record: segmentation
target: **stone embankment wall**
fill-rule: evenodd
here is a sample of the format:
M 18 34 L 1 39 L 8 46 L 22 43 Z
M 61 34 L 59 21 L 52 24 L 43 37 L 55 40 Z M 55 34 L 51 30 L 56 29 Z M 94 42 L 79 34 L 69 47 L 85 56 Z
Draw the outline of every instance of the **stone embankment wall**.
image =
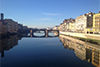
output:
M 80 33 L 68 32 L 61 32 L 60 30 L 60 34 L 72 36 L 78 37 L 85 38 L 93 39 L 100 40 L 100 34 L 90 34 Z

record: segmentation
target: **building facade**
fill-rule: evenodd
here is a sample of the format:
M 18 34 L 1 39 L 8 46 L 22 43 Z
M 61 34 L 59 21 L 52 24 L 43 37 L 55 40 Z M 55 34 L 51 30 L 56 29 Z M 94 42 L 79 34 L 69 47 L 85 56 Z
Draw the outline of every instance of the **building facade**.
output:
M 66 19 L 63 21 L 64 22 L 60 24 L 59 29 L 59 30 L 64 32 L 71 31 L 76 28 L 74 28 L 75 19 L 69 18 L 71 19 Z
M 93 19 L 93 25 L 94 33 L 100 33 L 100 13 L 96 13 L 98 14 L 94 14 Z
M 7 23 L 7 29 L 8 33 L 12 33 L 10 34 L 14 33 L 17 33 L 18 31 L 18 23 L 14 21 L 11 19 L 6 19 L 3 21 Z
M 76 18 L 75 23 L 76 21 L 76 31 L 79 32 L 84 33 L 91 32 L 92 31 L 93 25 L 93 17 L 94 13 L 90 12 L 88 13 L 87 13 Z M 90 29 L 91 31 L 89 31 Z
M 26 26 L 21 25 L 23 24 L 17 24 L 19 23 L 11 19 L 4 19 L 4 16 L 2 12 L 0 16 L 1 17 L 0 20 L 0 35 L 3 34 L 9 34 L 22 33 L 27 33 L 28 29 L 28 27 Z
M 2 21 L 4 20 L 4 16 L 2 12 L 0 16 L 1 17 L 0 20 L 0 35 L 4 35 L 7 34 L 7 27 L 6 22 Z
M 4 35 L 7 34 L 7 27 L 6 23 L 5 23 L 2 21 L 0 21 L 0 35 Z

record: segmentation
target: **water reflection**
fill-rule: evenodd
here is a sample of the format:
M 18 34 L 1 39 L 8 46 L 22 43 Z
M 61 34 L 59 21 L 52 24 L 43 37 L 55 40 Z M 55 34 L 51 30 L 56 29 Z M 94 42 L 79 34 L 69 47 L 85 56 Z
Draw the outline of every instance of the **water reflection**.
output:
M 93 64 L 94 66 L 99 67 L 100 67 L 100 45 L 93 44 L 87 43 L 77 39 L 74 39 L 74 38 L 62 35 L 60 35 L 59 38 L 63 44 L 65 49 L 66 48 L 73 50 L 77 57 L 81 59 L 82 60 L 88 61 L 89 62 Z
M 22 34 L 18 35 L 11 35 L 7 37 L 1 39 L 0 37 L 0 54 L 3 59 L 4 56 L 4 51 L 8 51 L 9 50 L 15 46 L 18 45 L 18 40 L 21 40 L 21 38 L 26 37 L 30 38 L 29 37 L 37 38 L 45 38 L 45 36 L 41 36 L 41 33 L 37 34 L 36 35 L 36 36 L 29 35 L 29 36 L 27 35 L 29 34 L 25 34 L 21 35 Z M 58 37 L 53 35 L 53 33 L 51 33 L 49 34 L 54 36 L 47 36 L 50 38 L 51 37 Z
M 4 57 L 4 51 L 8 51 L 9 50 L 18 44 L 18 40 L 22 39 L 21 38 L 21 36 L 16 35 L 12 35 L 14 36 L 10 36 L 5 38 L 0 39 L 0 51 L 1 57 Z
M 0 42 L 0 52 L 2 59 L 2 67 L 5 67 L 7 61 L 9 62 L 7 63 L 15 66 L 10 66 L 10 65 L 6 67 L 15 67 L 16 65 L 16 63 L 11 64 L 13 63 L 11 62 L 17 62 L 19 66 L 21 61 L 22 62 L 23 60 L 27 60 L 25 61 L 21 64 L 22 66 L 20 67 L 22 67 L 26 64 L 33 63 L 33 62 L 35 63 L 30 65 L 35 66 L 36 66 L 39 61 L 40 66 L 38 67 L 41 67 L 42 63 L 46 63 L 49 64 L 51 62 L 55 63 L 50 65 L 54 66 L 56 64 L 58 65 L 54 67 L 61 67 L 60 63 L 64 65 L 64 67 L 66 67 L 69 63 L 74 65 L 73 61 L 72 63 L 71 56 L 75 56 L 74 58 L 76 57 L 76 59 L 81 58 L 79 59 L 83 60 L 79 65 L 83 64 L 82 62 L 85 61 L 87 61 L 98 67 L 100 67 L 100 46 L 93 44 L 87 43 L 80 40 L 75 39 L 67 36 L 61 35 L 60 35 L 58 40 L 60 39 L 64 46 L 64 48 L 60 47 L 62 46 L 62 44 L 57 47 L 57 43 L 61 43 L 55 39 L 51 38 L 33 38 L 29 37 L 31 38 L 26 38 L 27 35 L 12 35 L 14 36 L 10 36 L 6 38 L 1 39 Z M 21 47 L 19 47 L 15 48 L 15 52 L 13 52 L 13 54 L 9 56 L 10 51 L 9 50 L 13 48 L 15 45 L 16 47 L 16 45 Z M 71 55 L 69 56 L 64 53 L 65 51 L 65 49 L 63 48 L 71 49 L 66 51 L 67 52 Z M 7 51 L 9 52 L 7 53 L 6 54 L 4 58 L 4 52 Z M 15 55 L 17 55 L 17 58 L 22 58 L 17 60 Z M 19 42 L 18 44 L 18 40 L 20 40 L 23 42 Z M 73 53 L 73 54 L 75 53 L 76 55 L 77 56 L 71 54 Z M 19 51 L 17 53 L 17 50 L 21 50 Z M 75 59 L 74 62 L 77 62 L 78 63 Z M 82 66 L 84 67 L 88 66 L 87 64 L 86 66 Z M 41 60 L 45 60 L 44 62 Z M 59 62 L 57 61 L 55 60 L 59 60 Z M 47 58 L 45 56 L 46 54 Z M 27 57 L 28 55 L 28 58 L 25 58 Z M 23 38 L 22 40 L 20 39 Z M 25 45 L 20 45 L 23 44 Z M 72 50 L 73 50 L 73 51 L 69 51 Z M 71 58 L 71 59 L 67 59 L 70 58 Z M 74 51 L 74 53 L 72 52 Z M 24 57 L 25 55 L 26 57 Z M 19 61 L 20 59 L 20 63 Z M 45 67 L 47 67 L 46 65 Z M 33 45 L 34 44 L 36 45 Z M 51 45 L 52 44 L 54 45 Z M 22 47 L 24 48 L 21 48 Z M 55 55 L 52 55 L 53 54 Z
M 58 37 L 59 36 L 58 33 L 53 32 L 49 32 L 48 35 L 43 32 L 36 32 L 32 34 L 29 34 L 23 37 L 28 37 L 41 38 L 45 38 L 50 37 L 48 38 L 52 37 L 50 38 L 54 37 Z

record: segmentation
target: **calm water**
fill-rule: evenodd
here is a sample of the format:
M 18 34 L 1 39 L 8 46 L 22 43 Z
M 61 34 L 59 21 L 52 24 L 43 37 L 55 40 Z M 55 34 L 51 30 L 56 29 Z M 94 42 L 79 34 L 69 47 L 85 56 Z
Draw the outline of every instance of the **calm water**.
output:
M 85 59 L 84 56 L 82 60 L 81 56 L 79 58 L 78 55 L 81 55 L 81 54 L 80 50 L 79 52 L 76 51 L 75 53 L 75 49 L 68 46 L 68 44 L 66 44 L 66 46 L 64 41 L 69 42 L 65 37 L 65 39 L 62 37 L 58 37 L 48 38 L 50 37 L 45 38 L 41 38 L 25 37 L 20 37 L 16 35 L 12 36 L 11 36 L 8 38 L 0 40 L 0 56 L 1 54 L 0 63 L 1 67 L 95 67 L 91 64 L 91 60 L 85 60 L 87 59 L 91 57 L 91 56 L 87 58 L 85 54 Z M 84 54 L 83 52 L 82 54 Z

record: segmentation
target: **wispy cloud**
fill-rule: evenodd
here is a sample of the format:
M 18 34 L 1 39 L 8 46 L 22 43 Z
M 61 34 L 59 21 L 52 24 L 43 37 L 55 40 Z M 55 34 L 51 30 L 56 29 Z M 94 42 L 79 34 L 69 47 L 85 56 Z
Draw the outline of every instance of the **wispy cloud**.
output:
M 49 13 L 45 12 L 41 14 L 44 14 L 42 15 L 51 16 L 57 16 L 62 14 L 56 13 Z

